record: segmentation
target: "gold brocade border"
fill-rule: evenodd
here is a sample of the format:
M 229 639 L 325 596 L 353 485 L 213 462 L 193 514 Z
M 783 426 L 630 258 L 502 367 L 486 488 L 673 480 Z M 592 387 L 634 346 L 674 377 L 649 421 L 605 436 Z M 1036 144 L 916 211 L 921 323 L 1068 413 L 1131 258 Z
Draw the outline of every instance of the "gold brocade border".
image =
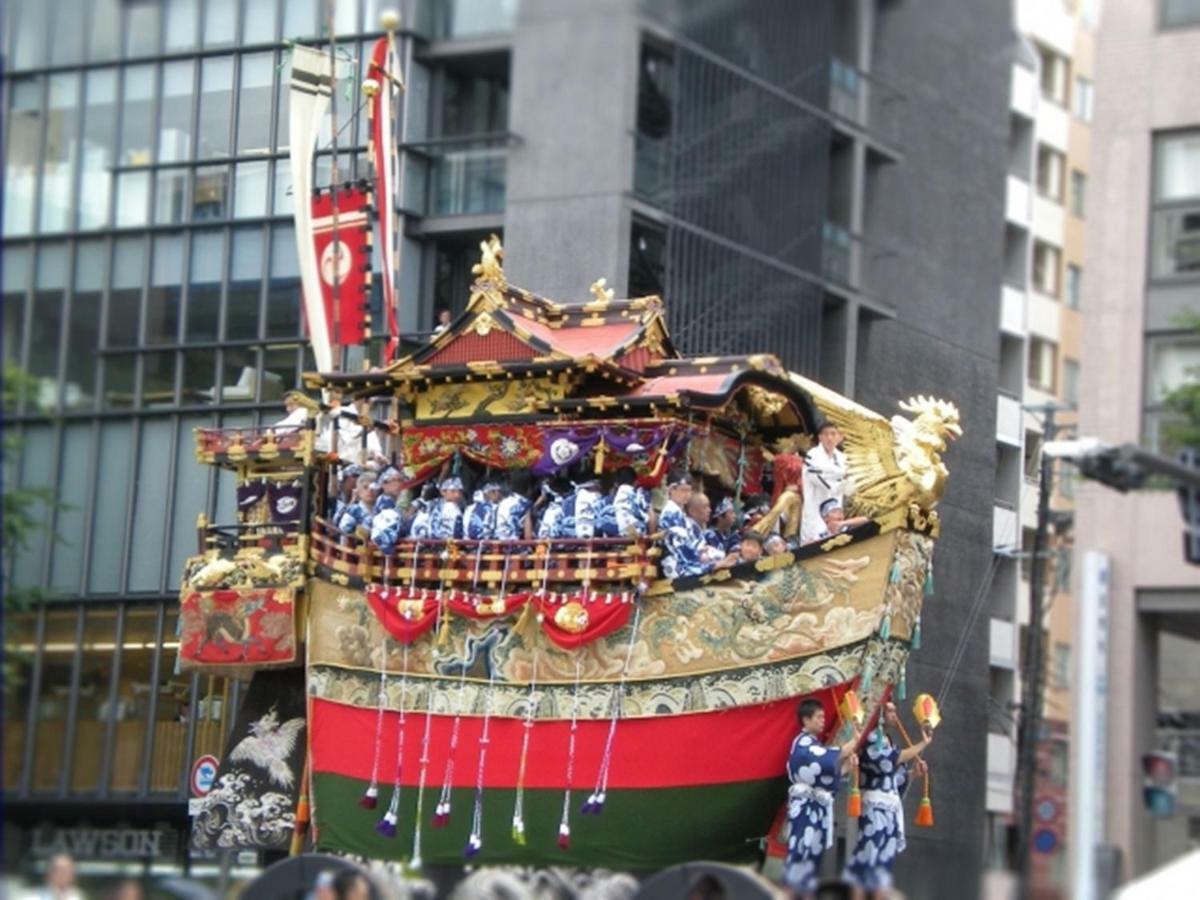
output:
M 714 673 L 692 678 L 631 682 L 626 685 L 621 709 L 624 719 L 715 711 L 788 699 L 851 680 L 858 674 L 866 645 L 859 645 L 800 660 L 747 669 Z M 378 709 L 381 685 L 385 693 L 385 708 L 394 711 L 425 712 L 432 700 L 433 713 L 479 716 L 489 707 L 492 715 L 522 719 L 527 713 L 531 697 L 528 685 L 459 679 L 449 672 L 435 676 L 390 674 L 385 682 L 378 674 L 313 664 L 308 671 L 309 696 L 361 708 Z M 573 684 L 538 684 L 533 687 L 538 720 L 570 719 L 574 695 Z M 612 715 L 617 683 L 593 682 L 579 686 L 578 717 L 587 720 L 604 720 Z M 872 653 L 906 656 L 906 648 L 895 642 L 874 647 Z M 890 661 L 885 668 L 895 672 L 897 663 Z

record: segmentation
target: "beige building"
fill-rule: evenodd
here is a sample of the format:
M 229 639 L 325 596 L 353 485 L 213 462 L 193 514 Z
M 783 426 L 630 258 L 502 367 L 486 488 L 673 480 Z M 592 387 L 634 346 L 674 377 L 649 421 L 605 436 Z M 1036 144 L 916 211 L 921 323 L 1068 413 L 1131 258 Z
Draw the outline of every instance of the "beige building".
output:
M 1200 314 L 1200 4 L 1190 0 L 1106 0 L 1095 46 L 1095 115 L 1092 125 L 1082 288 L 1081 433 L 1114 443 L 1135 442 L 1171 453 L 1163 432 L 1163 394 L 1196 375 L 1190 369 L 1200 363 L 1200 336 L 1180 324 L 1182 313 Z M 1183 562 L 1179 506 L 1172 492 L 1148 490 L 1123 495 L 1086 481 L 1076 490 L 1076 555 L 1095 549 L 1108 555 L 1111 571 L 1108 620 L 1106 764 L 1103 770 L 1103 841 L 1118 851 L 1117 877 L 1126 881 L 1200 843 L 1200 670 L 1200 569 Z M 1152 819 L 1143 808 L 1141 754 L 1160 747 L 1180 753 L 1180 802 L 1173 818 Z

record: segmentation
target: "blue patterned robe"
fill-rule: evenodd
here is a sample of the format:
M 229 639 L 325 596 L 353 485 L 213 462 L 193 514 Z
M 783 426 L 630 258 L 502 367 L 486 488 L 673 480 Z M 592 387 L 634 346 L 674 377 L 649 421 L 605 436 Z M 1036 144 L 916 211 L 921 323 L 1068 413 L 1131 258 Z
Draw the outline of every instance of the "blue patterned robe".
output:
M 840 778 L 840 749 L 821 745 L 816 737 L 804 730 L 793 742 L 786 771 L 792 784 L 789 790 L 788 809 L 789 834 L 783 874 L 784 884 L 797 893 L 814 893 L 818 886 L 818 875 L 823 853 L 832 844 L 834 824 L 834 802 Z
M 848 882 L 868 890 L 889 890 L 893 884 L 892 868 L 899 853 L 905 849 L 904 812 L 901 799 L 908 787 L 909 779 L 907 768 L 899 762 L 900 752 L 885 735 L 881 743 L 876 730 L 860 758 L 859 782 L 862 793 L 862 814 L 858 820 L 858 832 L 854 847 L 847 860 L 844 877 Z
M 665 531 L 664 540 L 666 553 L 663 558 L 662 566 L 664 575 L 672 579 L 705 574 L 711 571 L 716 563 L 724 557 L 725 553 L 721 548 L 713 546 L 706 542 L 704 532 L 696 521 L 685 516 L 682 524 L 669 527 Z
M 518 494 L 511 494 L 500 501 L 498 505 L 495 533 L 495 537 L 500 540 L 525 540 L 524 520 L 532 505 L 531 501 L 526 497 Z
M 440 499 L 433 502 L 429 517 L 429 539 L 442 540 L 458 539 L 462 537 L 462 512 L 457 504 L 445 499 Z
M 600 493 L 586 488 L 579 488 L 573 493 L 572 516 L 572 530 L 567 535 L 582 539 L 588 539 L 596 536 L 597 512 L 597 506 L 600 499 Z
M 554 497 L 547 505 L 543 511 L 541 520 L 537 529 L 537 538 L 542 539 L 550 539 L 561 538 L 565 536 L 564 531 L 565 520 L 564 509 L 565 498 Z
M 621 533 L 618 529 L 615 506 L 613 497 L 609 495 L 602 495 L 597 501 L 595 509 L 595 536 L 609 538 L 621 537 Z
M 613 507 L 617 536 L 626 537 L 631 531 L 642 536 L 647 533 L 649 512 L 649 499 L 645 490 L 632 485 L 623 484 L 618 487 L 613 498 Z
M 387 509 L 396 509 L 397 505 L 396 498 L 386 493 L 380 493 L 375 502 L 373 512 L 377 514 Z
M 498 504 L 494 504 L 484 500 L 472 502 L 464 516 L 465 528 L 465 536 L 470 539 L 477 540 L 490 540 L 496 537 L 497 513 Z
M 739 550 L 741 543 L 740 533 L 735 529 L 731 529 L 726 535 L 714 528 L 710 528 L 704 531 L 705 542 L 710 545 L 722 549 L 725 554 L 735 553 Z
M 354 533 L 359 526 L 370 529 L 373 517 L 372 512 L 362 500 L 357 500 L 346 506 L 336 520 L 336 527 L 344 534 L 350 535 Z
M 385 553 L 390 553 L 402 535 L 403 521 L 398 509 L 393 507 L 384 510 L 372 517 L 370 525 L 370 540 Z

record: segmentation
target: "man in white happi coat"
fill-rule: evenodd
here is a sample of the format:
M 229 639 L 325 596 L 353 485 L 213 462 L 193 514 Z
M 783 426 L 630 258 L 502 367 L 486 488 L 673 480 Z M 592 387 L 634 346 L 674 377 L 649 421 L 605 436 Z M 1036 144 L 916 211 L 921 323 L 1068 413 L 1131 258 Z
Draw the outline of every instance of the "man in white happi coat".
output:
M 818 444 L 806 453 L 803 473 L 803 508 L 801 526 L 801 544 L 817 539 L 827 530 L 820 511 L 826 500 L 835 499 L 841 504 L 847 492 L 846 467 L 845 454 L 838 447 L 842 439 L 840 432 L 833 423 L 823 422 L 818 433 Z

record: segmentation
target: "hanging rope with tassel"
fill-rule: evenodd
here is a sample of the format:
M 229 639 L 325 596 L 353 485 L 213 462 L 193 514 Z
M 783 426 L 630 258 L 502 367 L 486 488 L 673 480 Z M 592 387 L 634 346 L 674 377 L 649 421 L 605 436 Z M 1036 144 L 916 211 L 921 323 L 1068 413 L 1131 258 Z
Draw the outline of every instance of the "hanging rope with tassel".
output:
M 378 797 L 378 777 L 381 758 L 384 716 L 387 694 L 387 672 L 389 656 L 389 637 L 385 633 L 382 646 L 383 653 L 378 690 L 378 696 L 374 748 L 370 784 L 358 802 L 359 807 L 368 810 L 377 809 Z M 385 592 L 388 575 L 388 564 L 391 558 L 384 556 L 384 576 Z
M 434 699 L 434 692 L 431 686 L 427 685 L 427 697 L 425 721 L 422 742 L 418 788 L 414 826 L 413 847 L 409 865 L 413 869 L 420 869 L 422 865 L 422 826 L 424 797 L 430 758 L 430 750 L 431 729 Z
M 469 663 L 469 659 L 464 659 L 460 673 L 455 716 L 452 723 L 450 742 L 444 779 L 432 823 L 434 828 L 442 828 L 449 824 L 452 804 L 452 783 L 461 722 L 465 706 L 466 674 Z
M 486 760 L 490 741 L 490 726 L 492 695 L 495 682 L 495 667 L 489 665 L 489 678 L 484 703 L 484 714 L 480 744 L 480 751 L 473 808 L 471 829 L 467 844 L 464 850 L 464 856 L 469 859 L 477 855 L 482 848 L 483 797 Z
M 531 644 L 531 672 L 526 712 L 523 722 L 523 731 L 512 823 L 512 841 L 519 846 L 526 846 L 524 818 L 524 787 L 529 747 L 531 740 L 531 734 L 536 717 L 536 711 L 540 703 L 540 695 L 536 694 L 537 674 L 537 632 L 535 631 Z M 526 612 L 534 605 L 528 604 Z
M 408 652 L 408 644 L 402 644 L 402 668 L 400 684 L 400 708 L 398 724 L 398 741 L 396 770 L 392 796 L 384 816 L 376 825 L 376 831 L 384 837 L 395 838 L 397 833 L 398 812 L 402 786 L 402 778 L 406 722 Z
M 558 847 L 566 852 L 570 850 L 570 807 L 574 770 L 578 717 L 579 700 L 582 666 L 581 654 L 576 651 L 576 668 L 566 769 L 565 786 L 561 818 L 557 838 Z
M 927 763 L 926 765 L 923 780 L 923 793 L 914 822 L 918 827 L 933 827 L 934 819 L 930 793 L 930 776 Z M 908 747 L 912 747 L 913 743 L 902 721 L 897 716 L 896 723 L 903 739 Z M 923 760 L 919 753 L 915 759 Z
M 611 700 L 612 710 L 608 733 L 603 751 L 595 788 L 581 808 L 581 814 L 601 815 L 605 803 L 614 742 L 618 724 L 623 712 L 623 703 L 627 678 L 640 622 L 641 605 L 639 596 L 634 599 L 635 605 L 634 616 L 630 631 L 629 641 L 620 677 L 614 688 Z

